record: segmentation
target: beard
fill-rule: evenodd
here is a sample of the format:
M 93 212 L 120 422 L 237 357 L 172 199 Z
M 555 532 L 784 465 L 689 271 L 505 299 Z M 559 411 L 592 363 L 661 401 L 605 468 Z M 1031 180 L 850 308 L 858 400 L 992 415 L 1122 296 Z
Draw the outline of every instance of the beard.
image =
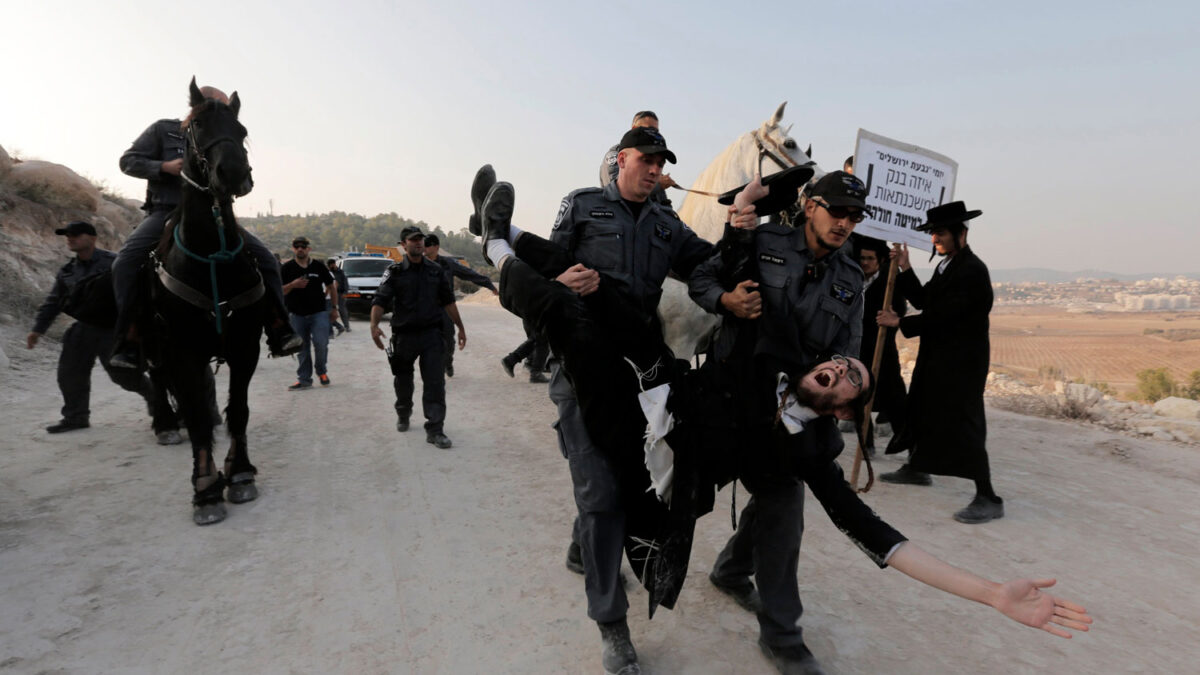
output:
M 813 410 L 819 414 L 829 414 L 834 408 L 835 397 L 831 391 L 826 390 L 812 391 L 800 386 L 793 390 L 797 399 L 800 404 Z

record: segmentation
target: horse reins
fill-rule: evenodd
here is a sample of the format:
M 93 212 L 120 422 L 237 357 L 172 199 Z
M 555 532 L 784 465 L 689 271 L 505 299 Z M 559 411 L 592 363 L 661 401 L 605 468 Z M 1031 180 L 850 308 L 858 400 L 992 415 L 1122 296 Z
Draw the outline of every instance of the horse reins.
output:
M 209 264 L 214 320 L 218 336 L 223 334 L 221 305 L 226 304 L 231 310 L 251 304 L 261 298 L 265 290 L 261 275 L 256 286 L 225 303 L 220 301 L 217 277 L 217 265 L 233 262 L 244 246 L 246 240 L 239 235 L 237 245 L 230 251 L 226 241 L 219 197 L 213 192 L 210 186 L 202 186 L 181 169 L 180 176 L 195 189 L 213 196 L 211 213 L 216 225 L 220 246 L 219 250 L 207 256 L 202 256 L 186 248 L 181 239 L 179 226 L 173 228 L 174 244 L 190 258 Z M 167 273 L 160 262 L 158 269 L 160 278 L 168 289 L 191 304 L 207 309 L 207 303 L 198 304 L 195 297 L 200 295 Z M 221 136 L 211 140 L 202 149 L 196 141 L 192 127 L 188 125 L 187 133 L 190 147 L 194 151 L 203 167 L 207 168 L 208 162 L 205 152 L 217 144 L 225 141 L 237 143 L 236 139 L 230 136 Z M 187 288 L 191 293 L 178 291 L 180 286 Z

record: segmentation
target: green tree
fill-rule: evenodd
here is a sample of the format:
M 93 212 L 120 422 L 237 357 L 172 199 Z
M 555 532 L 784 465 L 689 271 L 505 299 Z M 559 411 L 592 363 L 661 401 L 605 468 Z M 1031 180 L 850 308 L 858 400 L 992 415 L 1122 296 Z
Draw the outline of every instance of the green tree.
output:
M 1144 400 L 1152 403 L 1174 395 L 1179 387 L 1165 368 L 1143 370 L 1137 373 L 1137 383 L 1139 396 Z
M 1196 400 L 1200 400 L 1200 370 L 1195 370 L 1190 373 L 1186 384 L 1182 388 L 1182 394 L 1191 399 Z

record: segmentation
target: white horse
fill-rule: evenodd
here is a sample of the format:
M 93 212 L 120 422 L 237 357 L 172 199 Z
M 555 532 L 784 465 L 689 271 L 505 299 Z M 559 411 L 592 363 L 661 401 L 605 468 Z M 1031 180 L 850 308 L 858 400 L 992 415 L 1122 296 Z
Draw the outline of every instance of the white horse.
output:
M 792 127 L 780 128 L 786 101 L 778 107 L 773 116 L 759 127 L 740 136 L 714 159 L 692 186 L 693 191 L 719 194 L 749 182 L 757 173 L 766 176 L 796 165 L 811 165 L 815 171 L 814 180 L 825 174 L 787 133 Z M 688 297 L 686 284 L 668 278 L 664 284 L 658 311 L 663 327 L 664 339 L 677 357 L 688 359 L 707 344 L 708 338 L 719 323 L 719 317 L 705 312 Z M 704 239 L 715 242 L 722 236 L 728 207 L 718 203 L 716 197 L 694 193 L 688 195 L 678 211 L 679 217 Z

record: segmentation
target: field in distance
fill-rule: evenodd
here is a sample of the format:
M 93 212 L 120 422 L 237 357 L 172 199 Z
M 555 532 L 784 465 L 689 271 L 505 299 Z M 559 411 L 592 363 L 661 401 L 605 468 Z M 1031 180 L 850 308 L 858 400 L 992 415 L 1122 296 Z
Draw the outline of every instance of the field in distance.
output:
M 1086 312 L 1057 307 L 999 306 L 991 312 L 991 358 L 993 370 L 1010 374 L 1032 384 L 1038 382 L 1047 369 L 1057 369 L 1065 379 L 1107 383 L 1124 399 L 1136 394 L 1136 374 L 1141 370 L 1166 367 L 1176 382 L 1185 382 L 1192 371 L 1200 370 L 1200 311 L 1170 312 Z M 901 350 L 908 341 L 900 338 Z M 916 354 L 914 340 L 911 353 Z

